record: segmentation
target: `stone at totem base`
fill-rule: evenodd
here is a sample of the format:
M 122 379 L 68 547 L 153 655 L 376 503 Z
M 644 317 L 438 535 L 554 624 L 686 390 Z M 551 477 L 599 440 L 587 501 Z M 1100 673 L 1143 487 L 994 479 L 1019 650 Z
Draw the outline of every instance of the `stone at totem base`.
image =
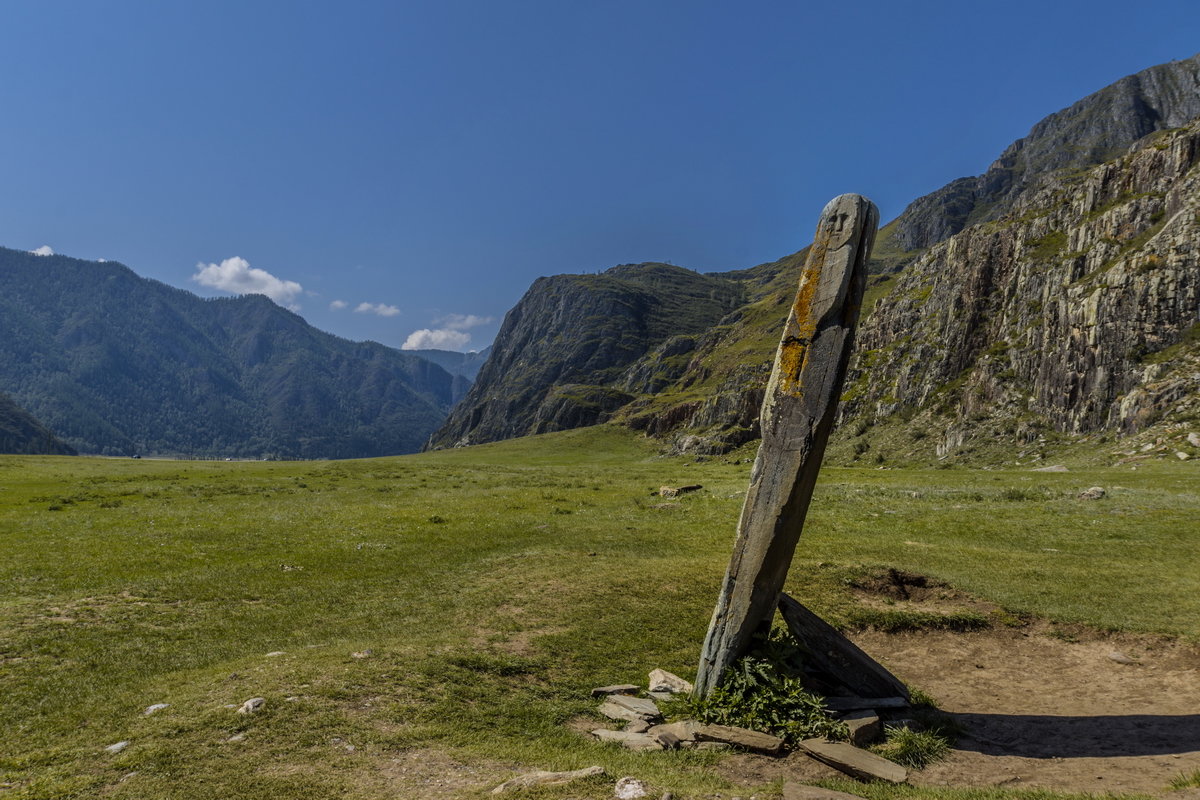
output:
M 824 788 L 796 783 L 789 781 L 784 784 L 782 792 L 782 800 L 863 800 L 859 796 Z
M 771 755 L 778 755 L 782 752 L 784 744 L 783 740 L 771 735 L 739 727 L 716 725 L 701 725 L 695 731 L 695 739 L 702 742 L 707 741 L 723 743 Z
M 907 779 L 907 770 L 898 764 L 844 742 L 832 742 L 822 739 L 808 739 L 800 742 L 800 747 L 812 757 L 844 773 L 861 780 L 881 780 L 893 783 L 901 783 Z
M 842 719 L 849 729 L 850 735 L 850 742 L 856 746 L 861 747 L 874 741 L 878 738 L 881 732 L 881 722 L 879 717 L 874 711 L 868 710 L 849 712 Z
M 636 751 L 663 750 L 664 746 L 656 739 L 644 733 L 633 733 L 626 731 L 617 731 L 606 729 L 596 729 L 592 733 L 599 741 L 617 743 L 628 749 Z
M 668 734 L 680 742 L 694 742 L 696 731 L 703 725 L 691 719 L 681 721 L 653 726 L 646 732 L 652 736 L 657 737 L 663 734 Z
M 636 685 L 626 684 L 614 685 L 593 688 L 591 691 L 591 697 L 599 697 L 613 695 L 636 695 L 640 688 Z
M 694 749 L 700 751 L 724 751 L 732 749 L 732 745 L 723 742 L 709 741 L 695 742 L 690 749 Z
M 654 669 L 649 674 L 648 692 L 652 693 L 659 692 L 665 692 L 675 694 L 691 694 L 694 688 L 692 683 L 674 674 L 661 669 Z
M 657 722 L 662 720 L 662 716 L 657 707 L 652 700 L 625 695 L 612 695 L 606 699 L 599 709 L 600 713 L 612 719 L 632 721 L 641 720 Z
M 492 790 L 491 794 L 501 794 L 519 789 L 540 786 L 560 785 L 591 777 L 605 775 L 605 769 L 600 766 L 593 766 L 585 769 L 565 772 L 538 771 L 515 777 L 499 785 Z

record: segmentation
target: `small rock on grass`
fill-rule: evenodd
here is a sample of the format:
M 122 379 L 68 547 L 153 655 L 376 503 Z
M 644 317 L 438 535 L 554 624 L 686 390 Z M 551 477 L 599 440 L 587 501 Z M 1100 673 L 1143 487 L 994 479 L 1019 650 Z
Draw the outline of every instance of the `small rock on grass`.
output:
M 694 688 L 693 684 L 678 676 L 661 669 L 654 669 L 649 674 L 648 693 L 663 692 L 674 694 L 689 694 L 693 692 Z
M 606 770 L 600 766 L 593 766 L 584 769 L 562 772 L 537 771 L 515 777 L 495 787 L 491 793 L 496 795 L 519 789 L 541 786 L 563 785 L 578 780 L 604 775 Z
M 1094 486 L 1082 491 L 1078 495 L 1078 499 L 1087 500 L 1098 500 L 1103 498 L 1106 496 L 1106 492 L 1104 488 L 1098 486 Z
M 168 708 L 170 704 L 164 703 L 157 703 L 147 707 L 143 712 L 143 716 L 150 716 L 161 710 Z
M 783 740 L 777 737 L 756 731 L 732 726 L 712 725 L 702 725 L 695 730 L 695 739 L 699 741 L 710 741 L 732 745 L 746 749 L 771 755 L 777 755 L 782 752 L 784 744 Z
M 601 704 L 599 711 L 602 715 L 618 720 L 635 721 L 635 720 L 660 721 L 663 717 L 652 700 L 624 695 L 612 695 Z
M 286 651 L 271 651 L 273 652 L 266 653 L 264 657 L 276 657 L 284 655 Z
M 626 776 L 618 780 L 614 789 L 614 797 L 618 800 L 635 800 L 648 796 L 648 787 L 645 782 L 635 778 Z
M 130 742 L 128 741 L 120 741 L 103 748 L 106 752 L 115 754 L 121 752 L 129 746 Z
M 238 714 L 252 714 L 257 712 L 264 706 L 266 702 L 265 698 L 259 697 L 247 699 L 237 710 Z

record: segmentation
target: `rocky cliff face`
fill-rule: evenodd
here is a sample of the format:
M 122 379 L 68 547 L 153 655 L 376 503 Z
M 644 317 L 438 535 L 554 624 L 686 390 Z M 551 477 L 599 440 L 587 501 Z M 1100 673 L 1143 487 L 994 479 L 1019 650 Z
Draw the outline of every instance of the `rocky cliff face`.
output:
M 931 248 L 907 268 L 859 329 L 857 354 L 844 397 L 843 419 L 876 423 L 924 414 L 938 455 L 945 456 L 989 436 L 1031 442 L 1050 434 L 1084 434 L 1099 431 L 1135 432 L 1169 415 L 1179 417 L 1200 409 L 1200 375 L 1190 363 L 1189 341 L 1195 339 L 1200 321 L 1200 172 L 1200 122 L 1185 128 L 1158 134 L 1138 143 L 1130 154 L 1084 172 L 1059 172 L 1044 177 L 1013 201 L 1013 211 L 997 220 L 972 227 Z
M 1154 132 L 1184 125 L 1200 115 L 1200 55 L 1191 58 L 1159 65 L 1127 77 L 1040 121 L 1025 137 L 1011 144 L 983 175 L 960 179 L 913 202 L 889 228 L 891 244 L 908 251 L 930 247 L 972 224 L 997 219 L 1010 211 L 1016 198 L 1045 173 L 1061 169 L 1090 167 L 1120 154 L 1134 142 Z
M 1037 124 L 1028 136 L 1010 146 L 983 176 L 961 179 L 919 200 L 882 231 L 847 387 L 839 429 L 828 454 L 836 461 L 990 457 L 983 443 L 999 444 L 1007 457 L 1035 453 L 1056 437 L 1122 435 L 1200 419 L 1200 317 L 1197 304 L 1200 246 L 1200 178 L 1195 173 L 1200 133 L 1191 119 L 1200 116 L 1199 56 L 1132 75 Z M 741 287 L 742 306 L 704 315 L 710 322 L 649 337 L 634 333 L 636 344 L 600 361 L 594 369 L 579 371 L 592 349 L 576 347 L 569 359 L 554 354 L 605 330 L 604 341 L 619 341 L 622 327 L 639 330 L 617 286 L 586 282 L 592 276 L 561 276 L 531 291 L 507 321 L 480 382 L 439 435 L 443 445 L 538 432 L 614 419 L 660 439 L 674 452 L 720 453 L 758 436 L 757 419 L 771 362 L 805 255 L 803 250 L 774 263 L 713 277 Z
M 745 300 L 739 282 L 700 274 L 664 263 L 617 266 L 599 275 L 564 275 L 538 279 L 506 317 L 489 357 L 467 395 L 429 442 L 430 447 L 459 446 L 598 423 L 634 398 L 620 386 L 637 378 L 623 379 L 629 366 L 672 337 L 701 333 Z M 644 376 L 640 385 L 654 381 L 653 376 Z

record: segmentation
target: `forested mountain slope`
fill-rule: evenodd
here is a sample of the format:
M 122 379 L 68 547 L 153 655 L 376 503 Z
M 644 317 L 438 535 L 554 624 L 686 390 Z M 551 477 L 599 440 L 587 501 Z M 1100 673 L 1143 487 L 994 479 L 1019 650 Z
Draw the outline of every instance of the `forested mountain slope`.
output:
M 303 319 L 259 295 L 209 300 L 138 276 L 121 264 L 33 254 L 0 248 L 0 386 L 80 452 L 109 454 L 149 453 L 233 457 L 362 457 L 415 451 L 441 421 L 451 404 L 452 378 L 446 371 L 427 361 L 372 342 L 354 343 L 311 328 Z

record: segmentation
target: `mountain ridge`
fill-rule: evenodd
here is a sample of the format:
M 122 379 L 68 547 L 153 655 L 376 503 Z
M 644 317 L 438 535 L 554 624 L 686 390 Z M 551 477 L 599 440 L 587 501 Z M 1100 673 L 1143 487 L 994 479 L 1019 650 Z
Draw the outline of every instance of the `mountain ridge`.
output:
M 303 319 L 260 295 L 209 299 L 142 277 L 118 262 L 94 262 L 0 248 L 0 386 L 80 452 L 120 455 L 139 453 L 249 457 L 323 458 L 382 455 L 416 451 L 443 418 L 452 401 L 452 376 L 435 364 L 373 342 L 352 342 L 312 328 Z

